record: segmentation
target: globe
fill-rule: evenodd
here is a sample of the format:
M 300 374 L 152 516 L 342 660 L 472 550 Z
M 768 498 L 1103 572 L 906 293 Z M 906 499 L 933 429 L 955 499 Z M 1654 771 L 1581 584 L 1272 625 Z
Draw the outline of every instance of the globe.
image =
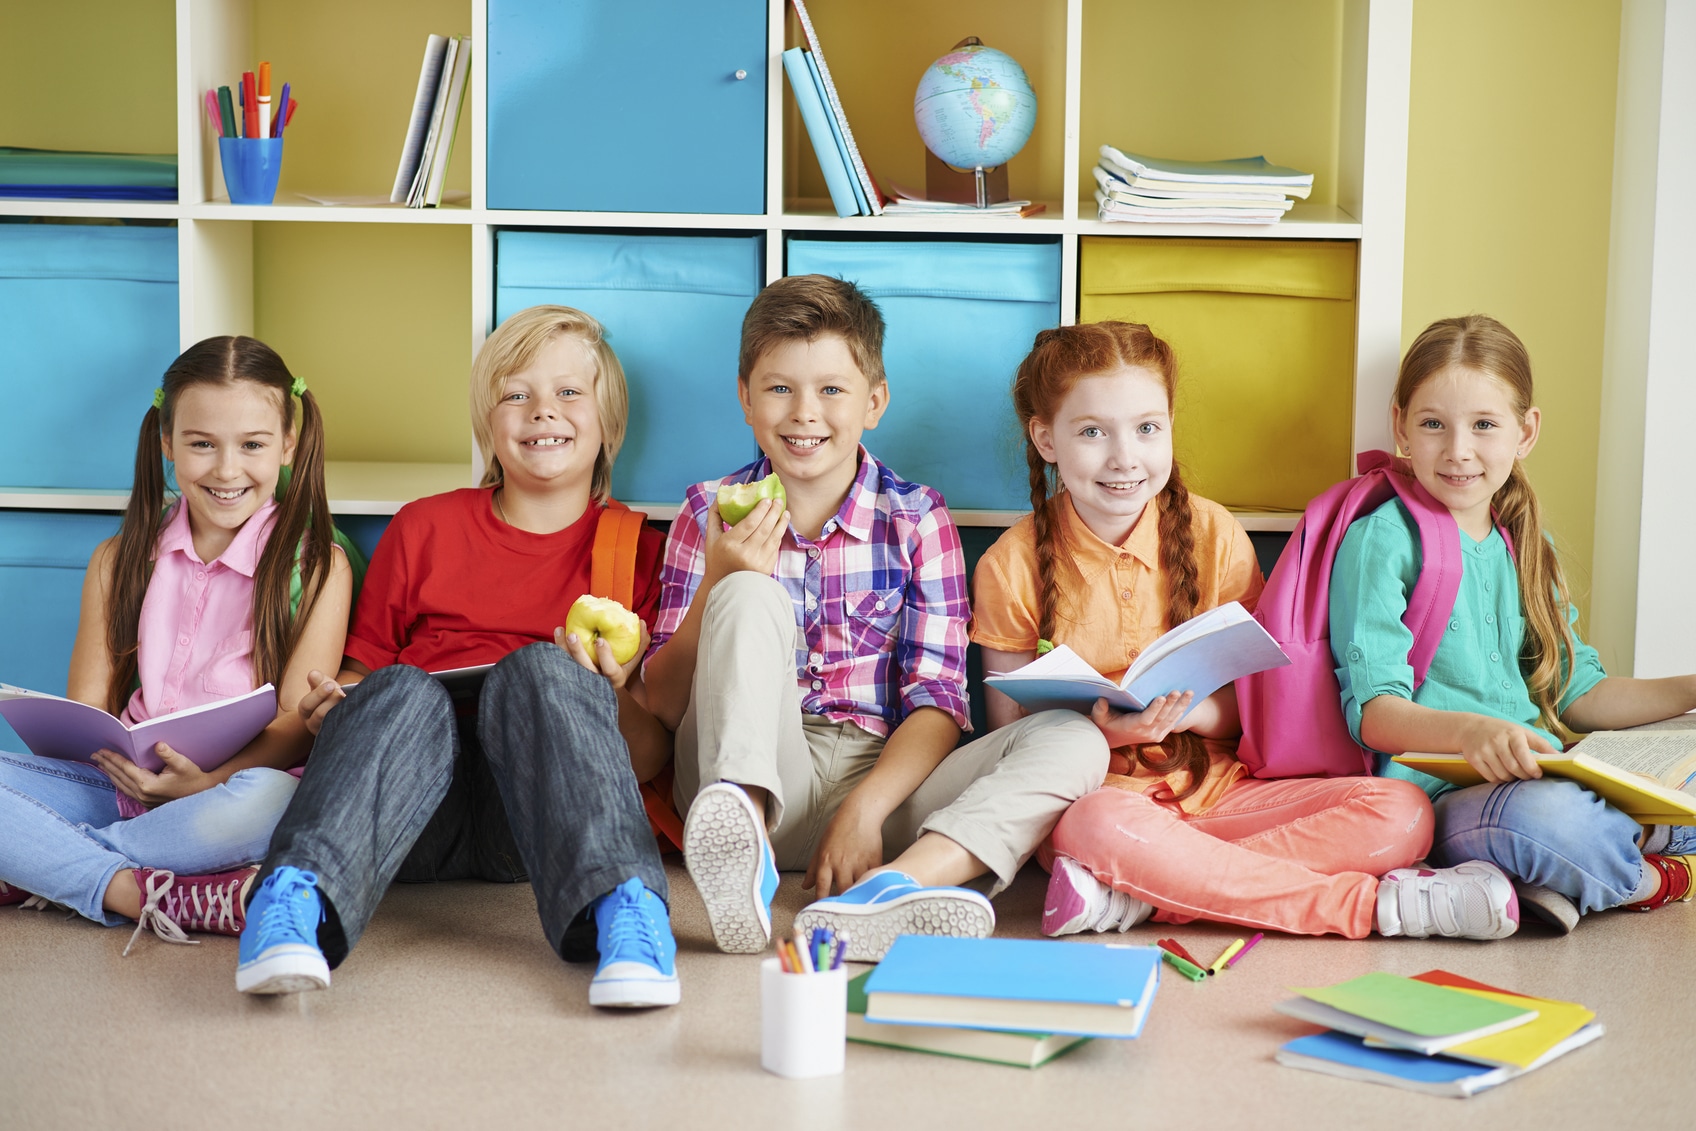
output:
M 976 43 L 959 46 L 932 63 L 922 76 L 915 95 L 914 110 L 918 133 L 928 149 L 945 163 L 961 169 L 992 168 L 1005 164 L 1025 146 L 1036 122 L 1037 100 L 1021 64 L 1001 51 Z

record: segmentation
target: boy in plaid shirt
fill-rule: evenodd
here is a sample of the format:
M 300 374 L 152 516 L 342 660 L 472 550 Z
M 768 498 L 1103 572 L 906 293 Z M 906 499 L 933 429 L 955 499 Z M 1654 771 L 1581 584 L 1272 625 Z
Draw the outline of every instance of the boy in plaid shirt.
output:
M 750 954 L 767 946 L 778 868 L 807 870 L 803 885 L 822 897 L 798 916 L 797 926 L 831 926 L 849 937 L 848 958 L 876 961 L 899 933 L 988 936 L 995 924 L 988 898 L 957 885 L 990 871 L 1004 888 L 1072 801 L 1101 785 L 1109 754 L 1098 727 L 1072 711 L 1035 714 L 956 751 L 960 732 L 970 729 L 966 687 L 968 584 L 957 530 L 938 492 L 900 479 L 860 445 L 862 431 L 876 427 L 891 399 L 881 360 L 883 320 L 874 303 L 850 282 L 814 275 L 781 279 L 757 295 L 744 320 L 739 365 L 738 395 L 764 457 L 724 478 L 692 486 L 670 532 L 661 576 L 661 607 L 645 669 L 650 708 L 677 736 L 675 800 L 685 819 L 684 853 L 721 950 Z M 788 505 L 768 500 L 728 530 L 717 510 L 720 483 L 751 483 L 774 472 L 784 484 Z

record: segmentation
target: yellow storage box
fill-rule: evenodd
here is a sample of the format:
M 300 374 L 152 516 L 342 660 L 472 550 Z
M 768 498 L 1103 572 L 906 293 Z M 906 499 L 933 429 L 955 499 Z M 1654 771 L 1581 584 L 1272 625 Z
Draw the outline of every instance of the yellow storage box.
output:
M 1180 368 L 1174 432 L 1177 457 L 1192 491 L 1237 509 L 1299 509 L 1326 487 L 1350 475 L 1355 331 L 1356 244 L 1336 241 L 1185 239 L 1133 237 L 1088 237 L 1081 240 L 1079 322 L 1117 320 L 1145 323 L 1174 346 Z

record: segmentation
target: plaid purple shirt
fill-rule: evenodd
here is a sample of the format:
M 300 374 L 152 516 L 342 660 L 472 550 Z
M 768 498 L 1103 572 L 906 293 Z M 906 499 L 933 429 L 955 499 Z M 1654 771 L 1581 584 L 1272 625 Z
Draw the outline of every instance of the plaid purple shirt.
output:
M 914 709 L 927 705 L 947 712 L 963 730 L 970 730 L 966 683 L 969 607 L 963 554 L 956 527 L 937 491 L 898 479 L 862 446 L 858 473 L 844 503 L 814 543 L 789 530 L 781 545 L 775 577 L 790 594 L 798 627 L 796 666 L 803 711 L 854 724 L 884 738 Z M 761 480 L 773 470 L 764 457 L 722 479 L 692 485 L 669 533 L 661 574 L 661 605 L 649 657 L 674 634 L 687 613 L 704 572 L 705 523 L 709 504 L 720 484 Z

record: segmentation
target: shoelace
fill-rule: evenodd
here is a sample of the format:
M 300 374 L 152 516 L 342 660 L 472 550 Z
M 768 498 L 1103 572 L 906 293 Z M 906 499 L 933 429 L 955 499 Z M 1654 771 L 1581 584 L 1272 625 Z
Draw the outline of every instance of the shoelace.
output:
M 166 911 L 178 925 L 196 929 L 234 934 L 238 932 L 240 924 L 240 904 L 237 894 L 246 878 L 246 874 L 237 874 L 233 879 L 218 885 L 191 884 L 185 888 L 173 887 L 166 903 Z
M 656 968 L 660 964 L 660 951 L 656 934 L 637 903 L 624 903 L 615 913 L 608 931 L 609 948 L 616 954 L 629 944 L 635 944 Z
M 143 930 L 150 928 L 164 942 L 198 946 L 200 941 L 190 939 L 174 919 L 158 906 L 174 886 L 175 874 L 167 870 L 156 870 L 148 873 L 144 885 L 144 902 L 134 931 L 122 954 L 127 957 Z
M 261 948 L 268 945 L 272 936 L 279 933 L 296 935 L 312 940 L 316 939 L 317 922 L 307 923 L 305 901 L 299 898 L 299 886 L 291 884 L 287 890 L 275 892 L 261 914 L 258 927 Z

